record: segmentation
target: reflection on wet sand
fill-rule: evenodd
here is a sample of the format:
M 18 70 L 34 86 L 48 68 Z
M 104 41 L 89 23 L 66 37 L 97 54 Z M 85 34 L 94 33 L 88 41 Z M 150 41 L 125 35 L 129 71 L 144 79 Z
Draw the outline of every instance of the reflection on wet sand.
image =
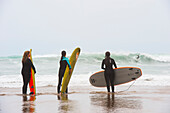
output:
M 58 107 L 58 111 L 61 112 L 67 113 L 67 112 L 72 110 L 72 107 L 70 101 L 68 99 L 68 95 L 66 94 L 61 94 L 63 95 L 59 95 L 57 96 L 60 103 Z
M 68 100 L 68 95 L 66 94 L 61 94 L 63 95 L 58 95 L 58 100 Z
M 141 109 L 141 102 L 139 100 L 131 99 L 125 97 L 121 97 L 112 93 L 104 94 L 104 93 L 102 94 L 92 94 L 94 95 L 90 96 L 91 102 L 91 104 L 97 106 L 97 107 L 102 109 L 103 110 L 108 112 L 112 112 L 118 109 Z
M 30 99 L 28 100 L 27 96 L 23 96 L 23 106 L 22 104 L 23 108 L 22 109 L 23 113 L 29 113 L 27 112 L 31 113 L 35 112 L 35 106 L 34 102 L 36 98 L 35 96 L 30 96 Z
M 114 101 L 115 97 L 114 94 L 109 94 L 107 95 L 107 99 L 106 103 L 108 108 L 110 108 L 114 107 L 114 103 L 115 99 Z

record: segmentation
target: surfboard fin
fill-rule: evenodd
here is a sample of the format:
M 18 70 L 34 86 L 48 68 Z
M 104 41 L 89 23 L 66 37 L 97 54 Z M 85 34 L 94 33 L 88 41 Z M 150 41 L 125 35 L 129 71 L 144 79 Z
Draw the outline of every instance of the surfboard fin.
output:
M 135 72 L 135 74 L 139 74 L 139 72 Z
M 30 92 L 30 95 L 33 95 L 34 93 L 35 92 Z
M 137 78 L 132 78 L 132 80 L 135 80 Z

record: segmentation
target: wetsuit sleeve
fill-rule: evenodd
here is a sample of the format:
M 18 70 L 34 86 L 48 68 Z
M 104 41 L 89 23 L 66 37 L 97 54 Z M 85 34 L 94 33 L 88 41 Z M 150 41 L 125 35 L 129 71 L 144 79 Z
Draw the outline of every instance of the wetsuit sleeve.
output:
M 102 62 L 101 68 L 104 69 L 105 69 L 104 66 L 104 59 Z
M 69 62 L 69 61 L 68 57 L 66 60 L 68 64 L 69 68 L 70 70 L 71 68 L 71 66 Z
M 113 58 L 112 60 L 112 64 L 113 64 L 116 69 L 117 67 L 117 66 Z
M 34 71 L 35 74 L 36 72 L 36 70 L 33 64 L 29 58 L 29 62 L 31 66 Z

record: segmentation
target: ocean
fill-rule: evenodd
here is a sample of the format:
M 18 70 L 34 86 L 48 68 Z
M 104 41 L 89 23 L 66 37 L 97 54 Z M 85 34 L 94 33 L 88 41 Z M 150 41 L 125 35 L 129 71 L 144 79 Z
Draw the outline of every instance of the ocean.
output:
M 170 54 L 153 54 L 143 53 L 125 52 L 121 52 L 119 53 L 111 53 L 111 57 L 114 58 L 118 67 L 137 67 L 141 68 L 143 75 L 138 79 L 136 81 L 134 85 L 141 86 L 170 86 Z M 89 77 L 94 73 L 102 70 L 101 68 L 101 64 L 104 57 L 104 53 L 99 53 L 95 52 L 97 53 L 81 53 L 79 57 L 75 67 L 73 73 L 69 86 L 73 86 L 72 87 L 76 86 L 93 87 L 90 83 L 89 81 Z M 33 55 L 33 62 L 36 68 L 37 73 L 36 74 L 36 86 L 38 87 L 51 86 L 56 86 L 58 82 L 58 75 L 59 65 L 60 55 L 53 54 L 49 55 L 34 55 L 34 52 Z M 22 65 L 21 61 L 22 59 L 22 55 L 17 55 L 19 56 L 12 56 L 0 57 L 0 87 L 3 88 L 17 88 L 22 87 L 23 83 L 21 72 Z M 128 83 L 123 85 L 125 85 L 129 86 L 132 82 Z M 70 56 L 71 55 L 66 56 L 69 58 Z M 138 57 L 139 54 L 139 59 Z

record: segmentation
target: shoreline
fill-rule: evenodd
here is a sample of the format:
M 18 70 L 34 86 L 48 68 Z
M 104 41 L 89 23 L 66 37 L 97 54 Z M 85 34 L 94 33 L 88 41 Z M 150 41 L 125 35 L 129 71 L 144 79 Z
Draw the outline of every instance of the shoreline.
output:
M 167 89 L 170 89 L 170 86 L 145 86 L 133 85 L 130 89 L 129 86 L 123 85 L 118 85 L 120 86 L 115 86 L 115 94 L 117 94 L 123 92 L 132 92 L 130 93 L 135 92 L 142 92 L 144 91 L 148 93 L 159 93 L 163 92 L 167 94 L 170 94 L 170 91 Z M 87 86 L 83 86 L 77 87 L 69 86 L 69 94 L 76 93 L 83 93 L 100 92 L 107 93 L 106 87 L 98 88 L 99 87 Z M 41 87 L 37 87 L 36 89 L 37 94 L 45 94 L 43 95 L 48 94 L 46 95 L 51 94 L 55 94 L 56 92 L 56 87 L 52 86 L 43 86 Z M 22 87 L 18 88 L 19 87 L 15 88 L 4 88 L 0 87 L 0 95 L 7 95 L 18 94 L 22 94 Z M 29 94 L 29 87 L 27 90 L 27 94 Z M 157 91 L 155 92 L 153 91 Z
M 126 87 L 124 86 L 121 87 L 119 87 L 120 92 L 119 90 L 115 93 L 108 93 L 106 92 L 106 88 L 99 88 L 90 87 L 92 88 L 85 87 L 81 87 L 79 91 L 76 91 L 75 88 L 70 87 L 69 89 L 70 93 L 62 95 L 61 96 L 56 93 L 55 94 L 56 87 L 39 87 L 37 88 L 37 92 L 38 92 L 36 96 L 22 95 L 21 92 L 21 88 L 0 88 L 0 113 L 19 113 L 32 112 L 32 113 L 36 112 L 40 113 L 51 112 L 58 112 L 79 113 L 83 113 L 85 112 L 92 113 L 96 112 L 101 113 L 109 112 L 122 113 L 169 113 L 170 109 L 169 107 L 170 103 L 170 86 L 153 86 L 145 87 L 137 86 L 133 86 L 127 91 L 120 91 Z

